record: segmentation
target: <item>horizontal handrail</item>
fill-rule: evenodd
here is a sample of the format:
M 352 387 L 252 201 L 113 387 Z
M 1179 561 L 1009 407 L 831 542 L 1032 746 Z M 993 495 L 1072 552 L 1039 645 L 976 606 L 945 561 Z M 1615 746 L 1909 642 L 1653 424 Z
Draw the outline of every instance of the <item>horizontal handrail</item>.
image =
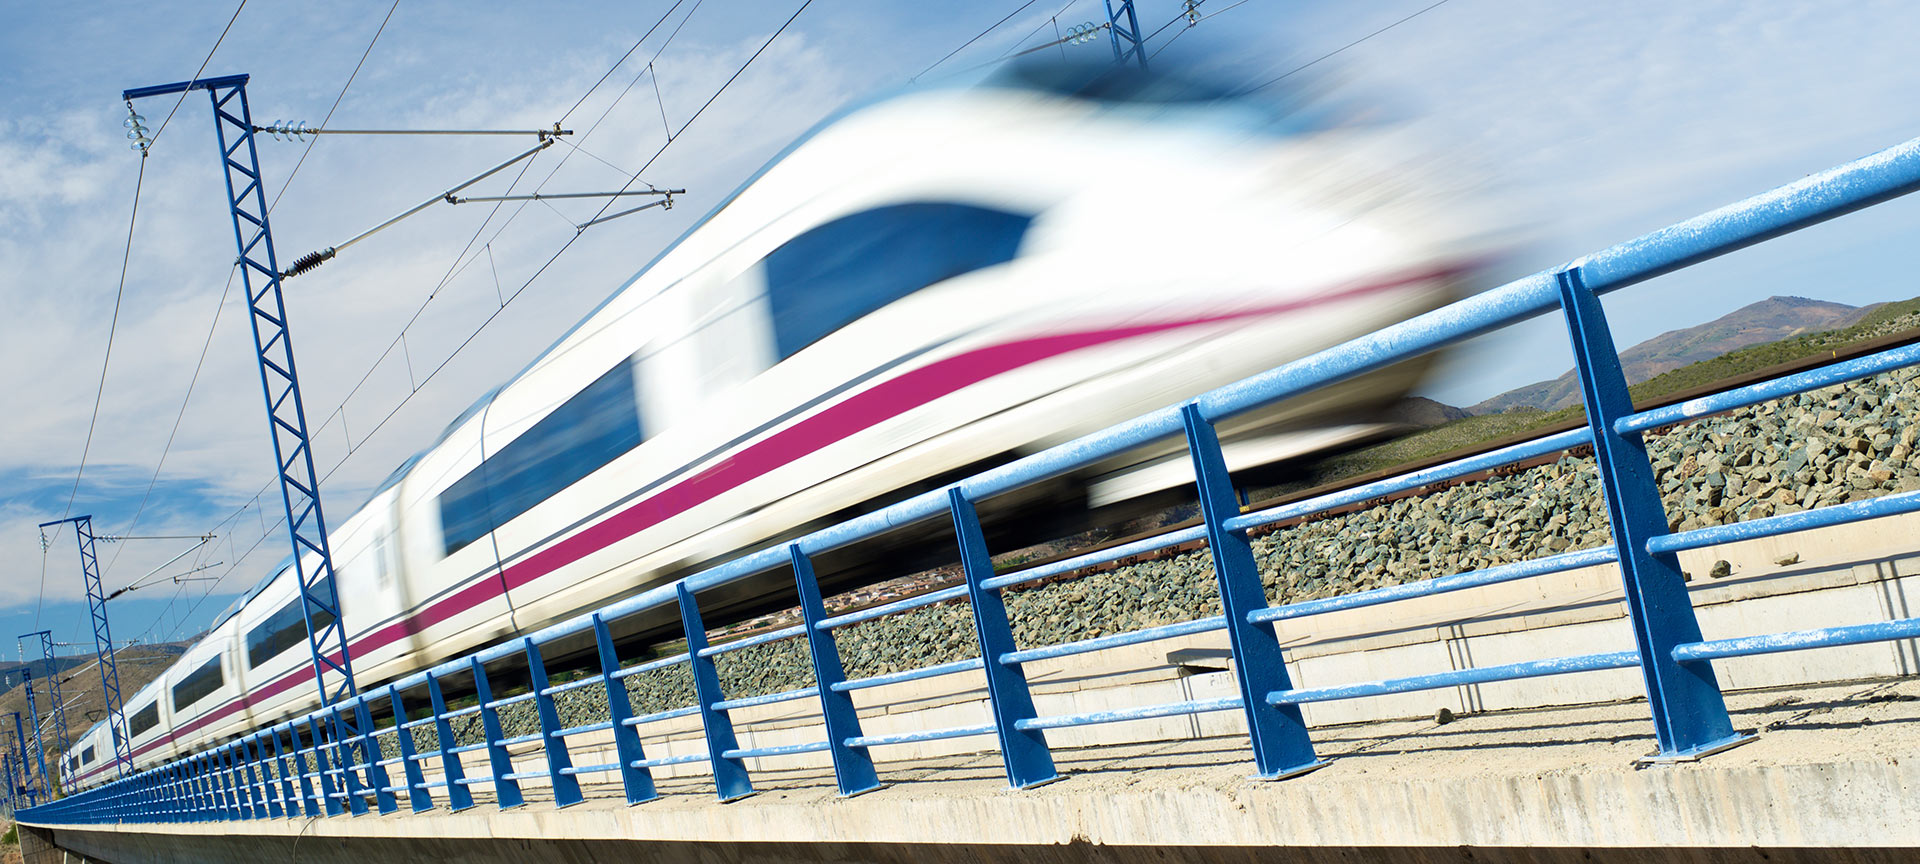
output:
M 804 625 L 794 625 L 754 636 L 708 647 L 700 650 L 696 656 L 705 658 L 781 640 L 803 635 L 805 631 Z
M 1039 581 L 1053 576 L 1074 572 L 1098 565 L 1180 544 L 1204 539 L 1206 535 L 1205 525 L 1200 525 L 1156 535 L 1105 549 L 1097 550 L 1061 560 L 1014 571 L 1006 574 L 982 580 L 981 587 L 986 590 L 996 590 Z
M 837 682 L 830 687 L 834 692 L 843 692 L 959 673 L 983 669 L 983 662 L 978 657 L 925 667 Z
M 1017 721 L 1015 727 L 1024 731 L 1131 721 L 1238 709 L 1244 705 L 1239 696 L 1202 700 L 1195 700 L 1126 709 L 1032 718 Z
M 1243 530 L 1316 514 L 1339 507 L 1360 503 L 1428 485 L 1591 443 L 1592 435 L 1589 429 L 1582 428 L 1559 433 L 1459 459 L 1421 470 L 1242 515 L 1225 521 L 1224 526 L 1229 530 Z
M 1400 693 L 1552 675 L 1635 667 L 1641 665 L 1637 652 L 1622 651 L 1481 667 L 1474 667 L 1446 672 L 1317 688 L 1302 688 L 1271 693 L 1266 698 L 1271 705 L 1294 704 Z
M 718 701 L 710 706 L 715 710 L 728 710 L 794 700 L 816 695 L 819 688 L 810 685 L 802 688 L 750 697 Z
M 1355 593 L 1293 603 L 1254 611 L 1247 616 L 1250 623 L 1265 623 L 1375 605 L 1417 597 L 1434 595 L 1555 573 L 1584 567 L 1615 563 L 1618 559 L 1617 551 L 1610 547 L 1597 547 L 1551 555 L 1479 570 L 1377 588 Z
M 1652 538 L 1647 543 L 1648 551 L 1656 554 L 1669 553 L 1832 526 L 1869 519 L 1920 511 L 1920 489 L 1881 497 L 1691 530 Z
M 1049 659 L 1153 641 L 1220 630 L 1227 626 L 1223 616 L 1210 617 L 1049 646 L 1019 650 L 1002 654 L 998 659 L 1000 663 L 1010 665 L 1038 660 Z
M 1615 429 L 1624 434 L 1720 413 L 1920 364 L 1920 344 L 1913 344 L 1862 357 L 1839 362 L 1804 372 L 1784 376 L 1623 417 L 1615 422 Z
M 926 593 L 881 605 L 823 619 L 815 625 L 819 630 L 828 630 L 907 611 L 944 601 L 964 598 L 968 595 L 965 586 L 955 586 Z
M 1911 617 L 1886 621 L 1690 643 L 1677 646 L 1671 651 L 1676 662 L 1691 662 L 1799 650 L 1845 646 L 1895 640 L 1920 638 L 1920 619 Z

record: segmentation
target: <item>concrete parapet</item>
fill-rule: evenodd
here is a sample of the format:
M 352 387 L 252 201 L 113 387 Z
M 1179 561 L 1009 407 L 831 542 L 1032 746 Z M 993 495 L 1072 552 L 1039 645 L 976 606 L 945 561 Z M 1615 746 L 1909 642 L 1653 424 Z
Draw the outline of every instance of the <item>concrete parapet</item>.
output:
M 1635 860 L 1653 846 L 1663 861 L 1758 860 L 1757 846 L 1773 860 L 1910 861 L 1906 847 L 1920 845 L 1920 761 L 1910 758 L 1920 740 L 1920 680 L 1892 679 L 1730 696 L 1737 725 L 1762 731 L 1756 742 L 1696 763 L 1639 768 L 1633 760 L 1652 749 L 1644 702 L 1477 714 L 1442 725 L 1430 719 L 1318 728 L 1315 741 L 1331 765 L 1304 777 L 1276 782 L 1251 779 L 1244 736 L 1056 750 L 1065 779 L 1036 789 L 1009 792 L 994 753 L 885 763 L 882 790 L 847 799 L 834 796 L 830 775 L 809 768 L 761 772 L 758 794 L 732 804 L 716 804 L 704 777 L 663 782 L 663 798 L 633 808 L 601 798 L 561 810 L 541 801 L 507 812 L 485 805 L 465 812 L 193 825 L 135 825 L 52 831 L 58 846 L 113 864 L 141 861 L 495 861 L 935 861 L 1485 861 Z

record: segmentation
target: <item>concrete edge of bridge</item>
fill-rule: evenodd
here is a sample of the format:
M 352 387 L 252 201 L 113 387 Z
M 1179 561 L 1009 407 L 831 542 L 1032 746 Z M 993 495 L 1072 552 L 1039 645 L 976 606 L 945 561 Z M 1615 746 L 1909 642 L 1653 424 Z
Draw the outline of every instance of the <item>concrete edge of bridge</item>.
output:
M 420 860 L 529 863 L 603 860 L 724 862 L 1169 861 L 1543 861 L 1642 860 L 1653 847 L 1664 861 L 1911 860 L 1920 842 L 1920 761 L 1910 758 L 1920 740 L 1920 678 L 1902 677 L 1778 691 L 1729 694 L 1737 723 L 1761 733 L 1754 743 L 1695 763 L 1636 768 L 1633 760 L 1650 749 L 1643 702 L 1471 714 L 1442 725 L 1429 720 L 1367 723 L 1315 731 L 1328 768 L 1281 783 L 1252 778 L 1244 735 L 1057 750 L 1064 780 L 1033 791 L 1009 792 L 994 753 L 968 754 L 887 764 L 884 789 L 843 800 L 815 769 L 756 774 L 757 795 L 719 805 L 701 777 L 662 784 L 662 798 L 635 807 L 602 798 L 559 810 L 542 800 L 505 812 L 486 804 L 468 811 L 324 819 L 46 828 L 27 826 L 32 842 L 107 863 L 190 860 L 209 862 Z M 53 852 L 27 862 L 74 860 Z

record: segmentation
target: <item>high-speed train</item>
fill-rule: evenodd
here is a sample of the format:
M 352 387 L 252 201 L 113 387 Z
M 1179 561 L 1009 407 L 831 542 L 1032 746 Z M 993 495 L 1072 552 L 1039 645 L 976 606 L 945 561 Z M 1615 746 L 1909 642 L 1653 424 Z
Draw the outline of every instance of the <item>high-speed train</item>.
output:
M 330 535 L 352 663 L 365 688 L 672 579 L 705 562 L 819 525 L 822 520 L 1085 434 L 1415 315 L 1470 291 L 1484 257 L 1468 222 L 1422 187 L 1386 131 L 1206 94 L 1194 87 L 1136 74 L 1016 67 L 977 87 L 920 89 L 849 109 L 805 134 L 518 375 L 455 419 L 437 442 L 405 463 Z M 167 673 L 124 701 L 136 765 L 155 764 L 318 707 L 293 571 L 283 566 L 247 593 Z M 1235 467 L 1277 457 L 1326 429 L 1345 407 L 1381 405 L 1407 392 L 1412 373 L 1389 372 L 1222 427 Z M 1092 469 L 1073 479 L 1098 504 L 1192 480 L 1167 470 L 1171 449 Z M 114 747 L 98 725 L 67 756 L 71 776 L 89 784 L 109 777 Z

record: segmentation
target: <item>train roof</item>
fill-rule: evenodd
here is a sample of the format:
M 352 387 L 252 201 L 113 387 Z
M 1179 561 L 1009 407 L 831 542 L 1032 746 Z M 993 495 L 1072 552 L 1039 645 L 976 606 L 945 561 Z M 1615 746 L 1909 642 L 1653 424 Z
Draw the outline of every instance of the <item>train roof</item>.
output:
M 209 624 L 208 631 L 216 630 L 232 618 L 252 600 L 262 592 L 293 564 L 293 557 L 289 555 L 282 559 L 249 589 L 234 601 Z

